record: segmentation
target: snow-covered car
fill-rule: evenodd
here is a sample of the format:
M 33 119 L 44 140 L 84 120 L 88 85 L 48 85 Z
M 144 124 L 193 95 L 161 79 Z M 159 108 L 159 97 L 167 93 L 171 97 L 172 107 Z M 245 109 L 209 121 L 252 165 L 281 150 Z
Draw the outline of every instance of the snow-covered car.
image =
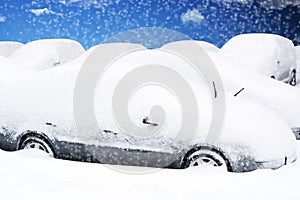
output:
M 183 168 L 205 164 L 225 167 L 228 171 L 243 172 L 263 168 L 277 168 L 295 161 L 296 157 L 295 139 L 291 130 L 284 120 L 258 102 L 230 93 L 223 94 L 222 90 L 215 88 L 215 96 L 211 95 L 207 89 L 207 85 L 202 81 L 201 76 L 195 74 L 189 62 L 174 54 L 170 54 L 166 49 L 178 44 L 182 50 L 189 42 L 177 42 L 166 45 L 159 49 L 149 50 L 140 45 L 132 44 L 104 44 L 100 45 L 88 54 L 97 58 L 101 55 L 105 58 L 111 58 L 114 53 L 124 50 L 129 52 L 114 60 L 102 78 L 101 83 L 95 91 L 95 115 L 101 129 L 90 129 L 89 119 L 80 125 L 86 128 L 83 133 L 79 130 L 74 116 L 78 114 L 74 108 L 74 89 L 77 83 L 83 60 L 87 53 L 63 66 L 40 72 L 29 78 L 25 78 L 0 88 L 0 148 L 9 151 L 31 148 L 36 148 L 44 151 L 56 158 L 112 164 L 157 167 Z M 183 119 L 178 118 L 181 109 L 173 105 L 176 100 L 169 91 L 154 85 L 143 88 L 134 95 L 128 103 L 128 111 L 134 124 L 143 129 L 155 129 L 154 123 L 161 123 L 150 116 L 150 121 L 146 120 L 150 109 L 155 105 L 160 104 L 166 112 L 166 118 L 163 125 L 164 129 L 159 134 L 152 137 L 140 137 L 123 132 L 114 121 L 110 103 L 113 89 L 124 74 L 145 62 L 163 65 L 171 66 L 185 76 L 195 92 L 200 111 L 198 117 L 200 122 L 192 134 L 178 138 L 175 134 Z M 225 100 L 224 105 L 226 109 L 225 116 L 221 122 L 214 122 L 212 103 L 222 97 L 222 93 Z M 217 139 L 213 141 L 206 141 L 211 123 L 221 123 Z M 201 57 L 207 62 L 211 62 L 207 54 L 200 48 Z M 216 81 L 213 86 L 218 86 L 222 83 Z M 86 98 L 84 92 L 80 97 Z M 84 109 L 86 105 L 82 105 Z
M 294 86 L 296 85 L 296 71 L 297 67 L 296 60 L 296 54 L 294 45 L 292 41 L 282 36 L 273 34 L 252 33 L 250 34 L 244 34 L 238 35 L 232 38 L 227 42 L 223 46 L 220 51 L 224 54 L 238 61 L 243 64 L 242 67 L 251 71 L 259 73 Z
M 22 77 L 44 70 L 61 65 L 72 60 L 81 55 L 85 51 L 83 47 L 77 42 L 72 40 L 66 39 L 46 39 L 42 40 L 38 40 L 30 42 L 24 45 L 19 43 L 9 42 L 0 42 L 0 62 L 1 63 L 0 70 L 0 87 L 8 83 L 10 83 Z M 2 51 L 3 56 L 1 56 Z

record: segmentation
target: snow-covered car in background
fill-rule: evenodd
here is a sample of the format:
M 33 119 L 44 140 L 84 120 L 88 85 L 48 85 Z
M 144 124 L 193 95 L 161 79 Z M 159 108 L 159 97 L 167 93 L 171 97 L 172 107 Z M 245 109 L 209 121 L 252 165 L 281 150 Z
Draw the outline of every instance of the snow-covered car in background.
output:
M 77 42 L 72 40 L 66 39 L 47 39 L 43 40 L 38 40 L 30 42 L 24 45 L 20 45 L 19 43 L 8 42 L 4 42 L 0 43 L 0 55 L 2 50 L 4 56 L 0 57 L 0 87 L 6 84 L 14 81 L 22 77 L 27 76 L 33 73 L 37 72 L 61 65 L 72 60 L 81 55 L 85 51 L 83 47 Z
M 7 57 L 11 56 L 16 50 L 22 46 L 23 46 L 23 44 L 18 42 L 6 41 L 0 41 L 0 55 Z
M 20 64 L 20 68 L 22 66 L 29 70 L 38 71 L 54 67 L 65 63 L 69 61 L 74 59 L 79 56 L 85 51 L 81 44 L 75 41 L 67 39 L 46 39 L 42 40 L 38 40 L 30 42 L 19 48 L 10 56 L 11 59 Z
M 259 73 L 294 86 L 296 85 L 296 71 L 297 67 L 296 58 L 296 54 L 294 45 L 292 41 L 284 37 L 278 35 L 272 34 L 250 33 L 252 34 L 246 34 L 238 35 L 232 38 L 226 43 L 223 46 L 220 51 L 224 54 L 242 63 L 241 67 L 243 67 L 251 71 Z
M 239 96 L 241 96 L 252 99 L 259 102 L 263 105 L 279 115 L 283 119 L 284 119 L 293 131 L 297 138 L 300 139 L 299 132 L 298 132 L 300 125 L 300 93 L 298 88 L 267 77 L 248 68 L 245 64 L 238 61 L 238 58 L 231 56 L 226 55 L 221 51 L 217 53 L 212 52 L 208 52 L 208 53 L 216 66 L 222 78 L 225 90 L 232 93 L 238 93 Z M 261 53 L 260 57 L 264 57 L 263 51 L 259 53 Z M 267 50 L 265 54 L 269 54 Z M 288 59 L 286 62 L 288 63 Z
M 36 148 L 44 151 L 57 158 L 100 163 L 154 167 L 161 167 L 182 168 L 204 164 L 225 167 L 228 171 L 243 172 L 263 168 L 277 168 L 296 160 L 295 138 L 291 130 L 284 120 L 261 104 L 241 96 L 235 96 L 230 93 L 226 93 L 226 113 L 217 141 L 209 143 L 205 140 L 209 127 L 212 122 L 212 110 L 211 102 L 215 99 L 220 98 L 220 95 L 212 97 L 207 90 L 204 82 L 190 69 L 190 64 L 176 55 L 166 53 L 167 45 L 160 49 L 148 50 L 139 44 L 101 44 L 94 51 L 87 53 L 63 66 L 43 71 L 0 88 L 0 148 L 9 151 L 30 148 Z M 148 58 L 153 62 L 168 65 L 181 72 L 194 90 L 198 101 L 199 108 L 204 108 L 199 114 L 199 123 L 196 129 L 192 140 L 180 139 L 173 134 L 180 125 L 181 121 L 178 117 L 181 109 L 174 105 L 176 101 L 170 92 L 157 86 L 151 86 L 143 88 L 134 95 L 129 102 L 128 111 L 133 122 L 138 126 L 145 129 L 156 129 L 152 122 L 157 122 L 154 117 L 149 124 L 144 119 L 148 116 L 149 110 L 153 105 L 161 105 L 167 113 L 163 131 L 154 137 L 136 137 L 132 135 L 123 133 L 114 121 L 109 102 L 112 95 L 112 89 L 118 82 L 120 77 L 143 62 L 147 62 Z M 77 77 L 84 59 L 88 54 L 96 52 L 104 57 L 108 57 L 112 53 L 123 48 L 132 50 L 114 61 L 101 79 L 102 85 L 97 88 L 95 95 L 95 115 L 101 127 L 98 131 L 86 129 L 86 134 L 79 133 L 74 118 L 73 98 Z M 201 54 L 208 59 L 207 54 L 202 50 Z M 216 88 L 218 94 L 223 93 Z M 85 124 L 88 128 L 90 124 Z

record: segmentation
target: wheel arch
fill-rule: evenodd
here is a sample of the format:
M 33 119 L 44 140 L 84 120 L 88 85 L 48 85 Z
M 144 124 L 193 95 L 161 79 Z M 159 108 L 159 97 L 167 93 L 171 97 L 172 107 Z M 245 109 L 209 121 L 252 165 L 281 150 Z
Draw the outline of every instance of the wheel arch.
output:
M 184 155 L 181 161 L 181 167 L 183 168 L 187 168 L 186 164 L 189 156 L 190 156 L 197 151 L 202 150 L 208 150 L 218 154 L 219 155 L 223 158 L 226 164 L 227 170 L 230 172 L 234 171 L 233 170 L 232 163 L 230 159 L 222 149 L 211 145 L 203 144 L 198 144 L 190 147 L 189 149 Z
M 54 155 L 54 158 L 56 158 L 56 154 L 57 156 L 54 146 L 53 141 L 45 134 L 41 132 L 33 131 L 28 130 L 28 131 L 23 132 L 19 137 L 17 144 L 17 150 L 20 150 L 22 143 L 29 137 L 36 137 L 44 141 L 51 149 Z

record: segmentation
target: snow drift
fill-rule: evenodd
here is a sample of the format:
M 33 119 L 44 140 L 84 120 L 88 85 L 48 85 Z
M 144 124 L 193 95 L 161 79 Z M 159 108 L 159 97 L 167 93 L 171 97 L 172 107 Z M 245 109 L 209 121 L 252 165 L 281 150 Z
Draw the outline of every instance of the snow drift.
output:
M 287 199 L 292 200 L 299 200 L 300 159 L 292 165 L 288 165 L 277 170 L 259 170 L 249 173 L 225 173 L 221 170 L 208 167 L 194 167 L 182 170 L 164 169 L 152 173 L 141 175 L 121 173 L 106 165 L 100 164 L 73 162 L 51 158 L 42 152 L 34 150 L 26 150 L 12 153 L 6 152 L 0 150 L 0 175 L 1 179 L 0 186 L 2 199 L 8 199 L 21 200 L 25 198 L 23 194 L 35 194 L 30 196 L 30 200 L 42 200 L 65 199 L 79 200 L 84 199 L 100 199 L 117 199 L 140 200 L 141 198 L 145 200 L 162 199 L 170 200 L 183 199 L 197 200 L 201 199 L 250 200 L 264 200 L 268 199 L 277 200 Z M 300 144 L 298 141 L 297 146 L 298 157 L 300 157 Z M 136 171 L 142 171 L 141 167 L 136 167 Z

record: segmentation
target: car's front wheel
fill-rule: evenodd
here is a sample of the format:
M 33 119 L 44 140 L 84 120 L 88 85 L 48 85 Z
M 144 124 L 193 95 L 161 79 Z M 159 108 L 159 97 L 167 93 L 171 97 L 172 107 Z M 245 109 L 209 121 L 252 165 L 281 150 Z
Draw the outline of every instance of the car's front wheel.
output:
M 209 148 L 200 148 L 188 152 L 183 161 L 183 168 L 191 167 L 196 166 L 211 166 L 221 168 L 225 170 L 223 171 L 231 171 L 229 165 L 229 164 L 225 157 L 219 152 L 213 149 Z
M 22 149 L 35 149 L 40 150 L 46 152 L 49 156 L 54 157 L 54 152 L 48 141 L 42 137 L 38 136 L 28 136 L 23 140 L 22 140 L 20 145 L 19 147 L 20 151 Z

